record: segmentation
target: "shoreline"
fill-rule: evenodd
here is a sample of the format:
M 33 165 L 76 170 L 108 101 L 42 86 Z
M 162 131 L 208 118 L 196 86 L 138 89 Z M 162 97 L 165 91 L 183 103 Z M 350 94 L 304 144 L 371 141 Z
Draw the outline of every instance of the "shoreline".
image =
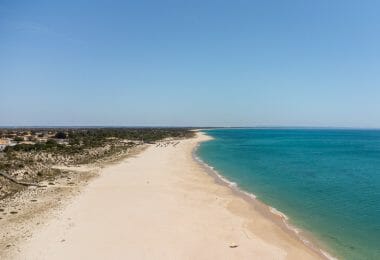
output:
M 139 259 L 143 258 L 156 259 L 172 258 L 227 259 L 324 259 L 327 258 L 312 250 L 265 216 L 254 206 L 242 197 L 237 195 L 231 188 L 217 183 L 193 157 L 194 147 L 208 138 L 197 133 L 195 138 L 182 139 L 175 145 L 151 145 L 142 152 L 117 164 L 103 168 L 97 177 L 84 187 L 82 192 L 74 197 L 66 207 L 51 217 L 47 223 L 35 230 L 30 238 L 14 247 L 9 259 L 87 259 L 124 258 Z
M 192 152 L 193 159 L 203 167 L 206 173 L 210 175 L 215 181 L 215 183 L 228 187 L 233 193 L 242 198 L 252 205 L 256 210 L 279 226 L 286 232 L 287 232 L 306 246 L 321 256 L 325 258 L 330 260 L 334 260 L 338 259 L 320 247 L 314 238 L 310 235 L 306 235 L 305 231 L 295 226 L 289 222 L 289 217 L 285 214 L 277 209 L 263 202 L 253 193 L 246 191 L 238 186 L 238 184 L 234 182 L 229 180 L 221 174 L 212 166 L 203 161 L 197 154 L 199 147 L 202 142 L 199 142 L 199 144 L 195 146 Z M 204 133 L 201 129 L 196 131 L 210 138 L 208 141 L 214 139 L 206 133 Z

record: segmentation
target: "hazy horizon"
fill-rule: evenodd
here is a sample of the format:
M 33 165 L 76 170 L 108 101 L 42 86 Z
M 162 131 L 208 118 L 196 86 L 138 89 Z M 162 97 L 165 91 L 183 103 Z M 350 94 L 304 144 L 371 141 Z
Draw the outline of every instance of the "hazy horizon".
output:
M 351 127 L 329 126 L 263 126 L 207 126 L 185 125 L 130 125 L 0 125 L 0 129 L 17 129 L 24 128 L 28 129 L 58 128 L 56 129 L 63 128 L 73 129 L 80 128 L 187 128 L 200 130 L 205 129 L 209 130 L 212 129 L 285 129 L 289 129 L 321 130 L 380 130 L 380 128 L 374 127 Z
M 380 18 L 378 14 L 380 3 L 376 1 L 294 1 L 290 2 L 278 1 L 193 1 L 189 2 L 167 1 L 111 1 L 80 1 L 0 1 L 0 126 L 160 126 L 231 127 L 287 127 L 380 128 Z

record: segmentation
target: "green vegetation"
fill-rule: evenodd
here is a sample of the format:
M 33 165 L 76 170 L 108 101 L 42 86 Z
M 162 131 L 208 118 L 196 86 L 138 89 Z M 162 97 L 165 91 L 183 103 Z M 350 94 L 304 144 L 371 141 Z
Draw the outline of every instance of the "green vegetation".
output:
M 55 139 L 64 139 L 68 141 L 66 144 L 61 144 L 53 139 L 49 139 L 46 143 L 42 142 L 38 142 L 34 144 L 18 144 L 14 146 L 7 146 L 4 153 L 10 153 L 20 151 L 26 152 L 43 151 L 66 154 L 70 154 L 77 153 L 90 148 L 102 147 L 108 144 L 114 145 L 118 141 L 124 140 L 135 141 L 139 141 L 145 143 L 150 143 L 167 138 L 183 138 L 192 136 L 194 134 L 187 129 L 177 128 L 98 128 L 94 129 L 55 129 L 56 133 L 54 136 Z M 52 132 L 52 129 L 45 129 L 40 131 Z M 13 138 L 16 142 L 19 138 L 19 137 Z
M 53 165 L 66 165 L 66 166 L 114 160 L 125 156 L 127 151 L 133 147 L 146 143 L 151 143 L 168 138 L 185 138 L 193 136 L 193 132 L 188 129 L 176 128 L 89 128 L 39 129 L 0 129 L 0 138 L 7 138 L 14 141 L 23 141 L 25 136 L 32 143 L 19 143 L 13 146 L 7 146 L 4 151 L 0 153 L 0 171 L 23 181 L 32 182 L 38 182 L 44 180 L 52 180 L 61 175 L 59 170 L 55 169 Z M 0 175 L 0 198 L 14 193 L 18 188 Z
M 23 141 L 24 139 L 22 137 L 18 137 L 18 136 L 14 138 L 14 141 L 19 142 Z
M 67 138 L 67 134 L 63 132 L 58 132 L 55 134 L 55 138 L 60 139 L 66 139 Z

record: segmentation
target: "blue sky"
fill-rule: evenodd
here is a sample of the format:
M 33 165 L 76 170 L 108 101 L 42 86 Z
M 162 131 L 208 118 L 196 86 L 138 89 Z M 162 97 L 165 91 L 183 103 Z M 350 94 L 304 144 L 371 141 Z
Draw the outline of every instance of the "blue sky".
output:
M 32 1 L 0 0 L 0 125 L 180 125 L 207 126 L 313 126 L 380 127 L 380 2 L 351 0 L 233 1 L 62 1 Z

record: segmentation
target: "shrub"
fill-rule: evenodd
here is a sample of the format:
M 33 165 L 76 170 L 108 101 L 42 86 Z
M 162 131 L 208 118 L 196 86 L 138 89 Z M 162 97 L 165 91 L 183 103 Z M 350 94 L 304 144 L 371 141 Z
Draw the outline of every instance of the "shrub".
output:
M 18 137 L 18 136 L 13 139 L 15 140 L 13 141 L 20 142 L 25 140 L 21 137 Z
M 66 133 L 62 132 L 58 132 L 55 134 L 55 138 L 60 139 L 66 139 L 67 137 Z

